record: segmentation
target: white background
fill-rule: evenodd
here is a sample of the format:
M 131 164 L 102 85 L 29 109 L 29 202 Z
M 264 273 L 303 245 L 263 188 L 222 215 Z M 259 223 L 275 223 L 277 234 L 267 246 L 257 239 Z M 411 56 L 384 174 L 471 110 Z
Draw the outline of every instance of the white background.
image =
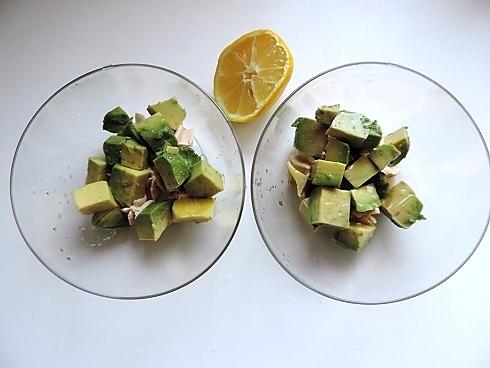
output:
M 286 40 L 295 57 L 295 70 L 283 97 L 308 78 L 335 65 L 362 60 L 389 61 L 406 65 L 427 74 L 445 86 L 467 107 L 488 141 L 490 137 L 489 113 L 490 57 L 490 2 L 486 0 L 434 1 L 210 1 L 124 1 L 0 1 L 0 164 L 1 239 L 0 250 L 0 367 L 232 367 L 490 367 L 490 252 L 488 234 L 468 263 L 446 283 L 415 299 L 385 306 L 359 306 L 337 302 L 318 295 L 297 283 L 276 264 L 264 245 L 253 220 L 249 191 L 240 227 L 227 252 L 209 272 L 189 286 L 166 296 L 144 301 L 115 301 L 86 294 L 57 279 L 36 260 L 20 237 L 11 214 L 8 193 L 8 175 L 15 146 L 30 117 L 45 100 L 63 84 L 89 70 L 112 63 L 135 62 L 156 64 L 180 71 L 211 93 L 213 72 L 220 51 L 235 38 L 251 29 L 272 28 Z M 235 127 L 246 160 L 247 186 L 254 148 L 271 111 L 251 125 Z M 454 142 L 455 150 L 464 148 L 464 142 Z

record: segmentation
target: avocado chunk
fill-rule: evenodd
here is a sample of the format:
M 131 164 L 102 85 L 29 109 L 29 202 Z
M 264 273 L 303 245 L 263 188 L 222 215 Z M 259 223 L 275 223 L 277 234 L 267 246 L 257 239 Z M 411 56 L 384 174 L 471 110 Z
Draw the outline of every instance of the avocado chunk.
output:
M 128 137 L 132 139 L 138 143 L 142 145 L 145 145 L 146 143 L 139 133 L 135 125 L 131 122 L 130 121 L 118 135 L 120 135 Z
M 345 168 L 345 164 L 339 162 L 335 162 L 322 160 L 314 160 L 311 165 L 311 176 L 313 185 L 317 185 L 333 187 L 339 187 L 342 181 L 343 176 Z
M 303 197 L 308 180 L 308 175 L 306 175 L 298 170 L 292 165 L 291 161 L 287 162 L 288 171 L 292 180 L 290 184 L 296 187 L 298 197 Z
M 124 228 L 129 226 L 127 215 L 122 212 L 118 207 L 114 209 L 102 212 L 95 213 L 92 218 L 92 225 L 96 227 L 102 228 L 117 229 Z
M 300 202 L 299 209 L 300 214 L 303 219 L 308 225 L 309 227 L 313 228 L 309 221 L 309 204 L 310 198 L 308 197 L 309 198 L 305 198 Z
M 381 211 L 396 225 L 402 228 L 408 228 L 418 220 L 422 220 L 426 218 L 421 213 L 423 205 L 409 186 L 403 180 L 390 189 L 386 197 L 382 199 Z
M 165 143 L 168 143 L 173 146 L 177 146 L 177 141 L 173 131 L 169 125 L 164 119 L 161 113 L 157 112 L 139 123 L 140 124 L 136 125 L 138 132 L 148 145 L 152 148 L 155 153 L 161 150 Z
M 325 137 L 326 125 L 318 123 L 318 122 L 312 119 L 300 117 L 291 125 L 296 128 L 294 142 L 294 147 L 300 151 L 315 157 L 321 157 L 327 141 L 327 135 Z
M 93 183 L 99 181 L 103 181 L 107 180 L 106 167 L 106 162 L 105 158 L 93 157 L 89 157 L 87 167 L 87 172 L 85 184 Z
M 174 201 L 172 208 L 172 213 L 174 222 L 193 222 L 197 223 L 204 222 L 208 221 L 212 219 L 215 203 L 215 198 L 203 198 L 199 199 L 195 198 L 182 198 Z
M 122 108 L 118 106 L 106 114 L 103 119 L 103 129 L 113 133 L 117 133 L 121 132 L 130 121 L 130 119 L 128 115 Z
M 108 166 L 112 166 L 119 162 L 120 162 L 120 156 L 123 143 L 128 139 L 127 137 L 119 136 L 114 135 L 109 137 L 103 144 L 103 149 L 106 159 L 106 163 Z
M 368 136 L 370 131 L 364 127 L 364 122 L 366 118 L 361 114 L 352 112 L 342 111 L 337 115 L 328 129 L 327 134 L 347 143 L 355 148 L 362 148 L 362 145 Z
M 179 187 L 189 176 L 191 172 L 190 166 L 186 159 L 179 154 L 165 153 L 160 153 L 153 161 L 156 169 L 162 178 L 165 186 L 168 191 L 173 191 Z
M 137 170 L 142 170 L 148 167 L 148 151 L 146 147 L 139 144 L 135 141 L 128 139 L 122 144 L 121 151 L 121 165 Z
M 328 105 L 321 106 L 316 110 L 315 114 L 315 118 L 317 122 L 329 126 L 337 115 L 339 114 L 340 110 L 340 106 L 341 105 L 337 104 L 336 105 L 332 105 L 328 106 Z
M 364 212 L 371 211 L 381 206 L 381 202 L 375 188 L 374 184 L 368 184 L 370 185 L 365 185 L 357 189 L 351 190 L 352 201 L 354 205 L 357 212 Z
M 172 201 L 165 201 L 163 202 L 153 202 L 143 209 L 136 218 L 136 227 L 139 240 L 146 240 L 157 241 L 161 236 L 164 231 L 172 222 Z
M 388 165 L 398 157 L 400 156 L 401 152 L 392 144 L 384 144 L 374 149 L 371 153 L 369 153 L 368 157 L 377 167 L 380 170 L 384 169 Z
M 174 131 L 181 125 L 186 116 L 186 111 L 181 107 L 176 99 L 173 97 L 169 99 L 148 106 L 147 111 L 151 114 L 160 113 Z
M 201 161 L 201 157 L 197 154 L 195 152 L 190 146 L 184 145 L 179 145 L 179 151 L 180 155 L 186 159 L 191 167 L 198 162 Z
M 315 187 L 311 193 L 309 204 L 309 223 L 315 227 L 324 225 L 335 228 L 349 228 L 350 204 L 351 200 L 349 191 L 331 188 Z
M 350 150 L 349 145 L 345 143 L 340 141 L 333 137 L 328 137 L 328 139 L 325 150 L 326 149 L 325 160 L 330 161 L 340 162 L 341 163 L 348 164 L 349 160 Z
M 204 160 L 201 160 L 192 166 L 189 180 L 187 182 L 184 186 L 184 190 L 189 196 L 197 198 L 208 198 L 222 191 L 224 187 L 222 175 Z
M 88 184 L 73 191 L 74 201 L 77 208 L 82 214 L 90 214 L 117 208 L 118 206 L 112 194 L 106 181 L 100 181 Z
M 361 156 L 345 170 L 344 176 L 351 184 L 354 188 L 358 188 L 367 181 L 371 178 L 378 172 L 378 169 L 365 154 Z
M 376 120 L 372 121 L 364 116 L 363 120 L 363 124 L 364 128 L 368 130 L 368 136 L 361 146 L 362 149 L 371 149 L 378 146 L 381 140 L 382 136 L 382 131 L 379 125 Z
M 351 224 L 349 229 L 341 230 L 337 231 L 334 235 L 334 241 L 343 247 L 359 252 L 363 248 L 367 246 L 369 241 L 374 234 L 376 227 L 373 225 L 371 225 L 356 223 Z
M 132 205 L 135 200 L 144 197 L 146 184 L 148 180 L 149 173 L 149 169 L 141 170 L 137 170 L 117 164 L 113 168 L 110 178 L 110 182 L 109 183 L 112 194 L 117 201 L 127 206 Z
M 380 172 L 375 175 L 373 179 L 373 183 L 375 187 L 379 197 L 381 199 L 385 198 L 388 192 L 389 187 L 390 183 L 387 177 L 384 173 Z
M 390 166 L 393 166 L 399 163 L 402 159 L 406 157 L 410 147 L 410 142 L 407 127 L 402 127 L 396 131 L 385 136 L 384 141 L 385 144 L 392 144 L 399 150 L 401 154 L 392 162 L 391 162 Z
M 166 145 L 164 152 L 174 154 L 178 154 L 180 152 L 179 147 L 172 146 L 168 145 L 167 147 Z

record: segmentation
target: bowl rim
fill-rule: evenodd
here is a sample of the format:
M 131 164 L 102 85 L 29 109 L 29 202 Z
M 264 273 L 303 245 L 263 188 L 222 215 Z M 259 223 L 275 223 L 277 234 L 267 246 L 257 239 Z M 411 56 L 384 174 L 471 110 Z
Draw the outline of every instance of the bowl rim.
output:
M 438 87 L 457 103 L 472 123 L 483 144 L 486 155 L 488 167 L 490 170 L 490 156 L 488 148 L 484 138 L 478 126 L 468 111 L 458 99 L 442 85 L 433 79 L 414 69 L 396 63 L 379 61 L 359 61 L 344 64 L 325 70 L 317 74 L 303 82 L 286 97 L 276 109 L 263 129 L 254 153 L 251 171 L 250 181 L 252 206 L 254 218 L 259 231 L 264 243 L 271 254 L 278 264 L 294 279 L 302 285 L 318 294 L 340 302 L 359 305 L 381 305 L 395 303 L 408 300 L 423 294 L 434 289 L 445 282 L 460 270 L 472 256 L 480 244 L 488 228 L 490 219 L 490 208 L 488 211 L 486 223 L 478 240 L 468 256 L 451 272 L 433 285 L 415 293 L 409 294 L 408 296 L 381 301 L 366 302 L 342 298 L 322 291 L 311 285 L 290 271 L 284 262 L 282 262 L 272 249 L 267 238 L 262 222 L 259 218 L 254 191 L 255 173 L 255 168 L 259 147 L 261 147 L 266 132 L 278 113 L 282 110 L 283 106 L 299 91 L 315 80 L 329 73 L 342 69 L 366 65 L 373 65 L 387 67 L 391 67 L 409 72 L 423 78 Z
M 10 169 L 9 186 L 9 192 L 11 208 L 14 219 L 21 236 L 30 250 L 43 266 L 58 278 L 68 284 L 76 288 L 89 294 L 111 299 L 124 300 L 137 300 L 148 299 L 168 294 L 183 288 L 192 283 L 202 276 L 213 267 L 222 256 L 228 248 L 235 235 L 242 217 L 246 193 L 246 175 L 244 161 L 241 147 L 233 128 L 227 116 L 213 98 L 204 89 L 187 77 L 171 69 L 151 64 L 141 63 L 115 63 L 93 69 L 79 76 L 63 85 L 50 96 L 37 110 L 31 118 L 22 133 L 16 146 Z M 170 289 L 161 292 L 138 296 L 110 295 L 88 289 L 74 282 L 67 279 L 60 274 L 37 254 L 35 250 L 29 243 L 23 232 L 16 213 L 13 196 L 13 173 L 19 149 L 27 132 L 37 116 L 49 102 L 68 87 L 89 76 L 108 70 L 127 67 L 146 68 L 159 70 L 159 71 L 171 74 L 185 81 L 194 87 L 204 95 L 217 109 L 222 116 L 228 127 L 236 145 L 240 160 L 242 180 L 241 198 L 237 220 L 229 238 L 223 248 L 214 260 L 198 274 L 192 278 Z

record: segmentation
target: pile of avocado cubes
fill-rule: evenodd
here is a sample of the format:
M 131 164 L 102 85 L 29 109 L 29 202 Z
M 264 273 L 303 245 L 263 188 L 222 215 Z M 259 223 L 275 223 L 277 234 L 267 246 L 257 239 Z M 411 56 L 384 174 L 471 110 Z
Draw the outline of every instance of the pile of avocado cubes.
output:
M 340 110 L 340 105 L 322 106 L 316 110 L 315 119 L 300 117 L 291 125 L 296 128 L 293 146 L 302 153 L 295 157 L 301 157 L 308 165 L 301 165 L 293 160 L 288 161 L 290 184 L 295 185 L 299 196 L 302 200 L 299 207 L 299 212 L 314 230 L 323 226 L 336 229 L 333 240 L 343 247 L 358 251 L 366 246 L 374 234 L 376 221 L 362 221 L 363 216 L 368 216 L 380 213 L 379 209 L 396 225 L 402 228 L 408 228 L 418 220 L 425 219 L 421 213 L 423 206 L 411 188 L 403 180 L 394 186 L 383 172 L 386 167 L 396 165 L 408 154 L 410 143 L 406 126 L 385 136 L 382 143 L 382 131 L 378 123 L 359 113 Z
M 152 115 L 146 118 L 138 113 L 140 120 L 135 123 L 121 107 L 117 107 L 106 114 L 103 120 L 103 129 L 115 134 L 106 139 L 103 145 L 104 157 L 90 157 L 88 161 L 86 185 L 74 190 L 74 201 L 81 214 L 93 214 L 92 223 L 95 227 L 117 229 L 127 227 L 135 223 L 139 240 L 158 240 L 167 226 L 174 222 L 204 222 L 212 219 L 215 202 L 214 195 L 223 190 L 223 176 L 192 149 L 189 142 L 180 145 L 176 136 L 186 116 L 186 112 L 179 104 L 175 98 L 148 106 L 147 110 Z M 157 197 L 149 188 L 154 179 L 160 184 Z M 132 221 L 128 220 L 128 213 L 134 211 Z

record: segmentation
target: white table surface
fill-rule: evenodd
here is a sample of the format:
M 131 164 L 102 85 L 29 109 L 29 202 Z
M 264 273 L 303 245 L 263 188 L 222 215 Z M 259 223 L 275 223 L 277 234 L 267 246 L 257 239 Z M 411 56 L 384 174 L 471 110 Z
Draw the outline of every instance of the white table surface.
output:
M 467 107 L 488 141 L 490 137 L 489 87 L 490 83 L 490 2 L 485 0 L 432 1 L 230 1 L 161 1 L 145 2 L 129 1 L 5 1 L 0 1 L 0 167 L 3 174 L 0 179 L 1 229 L 3 233 L 0 248 L 0 367 L 210 367 L 490 367 L 490 251 L 488 234 L 467 264 L 446 283 L 423 295 L 404 302 L 381 306 L 357 306 L 334 301 L 318 295 L 297 283 L 278 266 L 261 240 L 252 215 L 249 191 L 240 227 L 227 252 L 211 270 L 189 286 L 167 296 L 141 301 L 117 301 L 89 295 L 62 282 L 40 264 L 22 241 L 11 214 L 8 192 L 8 175 L 15 146 L 30 117 L 45 100 L 64 83 L 89 70 L 112 63 L 135 62 L 156 64 L 177 70 L 211 92 L 212 77 L 219 52 L 229 42 L 251 29 L 271 28 L 285 38 L 295 56 L 295 70 L 283 98 L 306 79 L 323 70 L 344 63 L 362 60 L 393 61 L 419 70 L 443 84 Z M 254 148 L 272 110 L 260 120 L 247 126 L 234 126 L 246 161 L 247 184 Z M 455 142 L 455 149 L 464 147 L 464 142 Z

